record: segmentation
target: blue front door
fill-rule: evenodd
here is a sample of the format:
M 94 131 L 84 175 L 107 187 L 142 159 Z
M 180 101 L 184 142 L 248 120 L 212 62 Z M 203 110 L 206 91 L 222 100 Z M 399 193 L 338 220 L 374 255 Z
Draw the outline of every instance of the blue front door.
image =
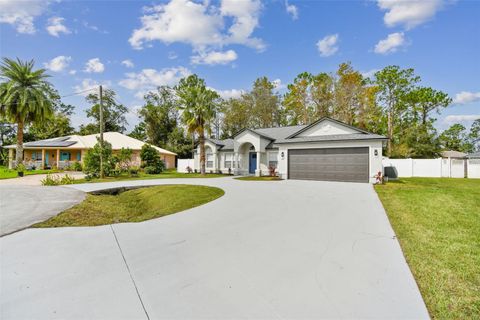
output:
M 49 153 L 47 152 L 45 152 L 45 157 L 44 161 L 46 162 L 44 162 L 47 167 L 49 164 Z
M 249 154 L 249 173 L 255 173 L 255 171 L 257 168 L 257 154 L 252 152 L 252 153 Z

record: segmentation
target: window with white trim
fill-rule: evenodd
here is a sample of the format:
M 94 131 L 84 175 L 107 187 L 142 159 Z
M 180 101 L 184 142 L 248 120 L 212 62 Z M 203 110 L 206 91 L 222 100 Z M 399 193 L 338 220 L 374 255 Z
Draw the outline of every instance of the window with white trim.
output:
M 268 155 L 268 166 L 271 167 L 277 168 L 278 162 L 278 152 L 269 152 Z
M 224 166 L 226 168 L 235 168 L 235 162 L 234 153 L 225 153 L 225 157 Z
M 207 153 L 206 156 L 206 167 L 209 168 L 213 168 L 213 154 L 209 153 Z

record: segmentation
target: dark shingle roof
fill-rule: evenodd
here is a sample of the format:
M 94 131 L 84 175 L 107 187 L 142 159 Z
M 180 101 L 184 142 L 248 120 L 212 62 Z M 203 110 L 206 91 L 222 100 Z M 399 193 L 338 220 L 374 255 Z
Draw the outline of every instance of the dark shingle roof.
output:
M 67 140 L 71 137 L 60 137 L 62 138 L 58 138 L 43 140 L 36 141 L 24 143 L 24 147 L 67 147 L 72 145 L 76 143 L 78 141 L 69 141 Z
M 387 138 L 381 135 L 373 134 L 369 134 L 360 133 L 356 134 L 339 134 L 335 135 L 313 136 L 299 137 L 279 140 L 275 141 L 275 144 L 292 143 L 310 142 L 325 141 L 334 141 L 357 140 L 384 140 Z

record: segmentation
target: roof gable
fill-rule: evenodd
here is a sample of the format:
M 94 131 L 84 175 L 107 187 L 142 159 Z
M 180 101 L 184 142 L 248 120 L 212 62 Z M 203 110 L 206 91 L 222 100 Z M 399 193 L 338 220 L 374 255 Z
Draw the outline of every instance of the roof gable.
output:
M 330 118 L 324 117 L 289 136 L 286 139 L 301 137 L 303 138 L 308 137 L 330 136 L 334 135 L 363 134 L 369 134 L 369 132 L 360 129 Z

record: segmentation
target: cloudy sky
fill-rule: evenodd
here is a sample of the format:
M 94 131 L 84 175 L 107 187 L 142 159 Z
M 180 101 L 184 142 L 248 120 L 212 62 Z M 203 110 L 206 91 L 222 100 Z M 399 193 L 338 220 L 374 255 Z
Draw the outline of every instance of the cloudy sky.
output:
M 332 72 L 341 62 L 351 61 L 354 67 L 368 75 L 390 64 L 414 68 L 422 78 L 422 84 L 446 91 L 456 102 L 439 116 L 437 125 L 441 130 L 458 121 L 468 126 L 473 119 L 480 117 L 480 1 L 428 0 L 328 1 L 242 0 L 196 1 L 184 0 L 150 1 L 48 1 L 0 0 L 0 49 L 2 57 L 34 59 L 38 67 L 45 67 L 51 76 L 50 80 L 63 95 L 90 89 L 102 84 L 117 91 L 121 102 L 130 108 L 129 120 L 130 128 L 137 123 L 135 111 L 142 103 L 142 94 L 158 85 L 173 85 L 182 77 L 195 72 L 206 79 L 208 85 L 225 97 L 236 96 L 248 88 L 257 77 L 266 76 L 277 82 L 280 92 L 301 72 Z M 84 98 L 80 95 L 73 95 L 63 99 L 77 107 L 73 122 L 75 126 L 86 123 Z

